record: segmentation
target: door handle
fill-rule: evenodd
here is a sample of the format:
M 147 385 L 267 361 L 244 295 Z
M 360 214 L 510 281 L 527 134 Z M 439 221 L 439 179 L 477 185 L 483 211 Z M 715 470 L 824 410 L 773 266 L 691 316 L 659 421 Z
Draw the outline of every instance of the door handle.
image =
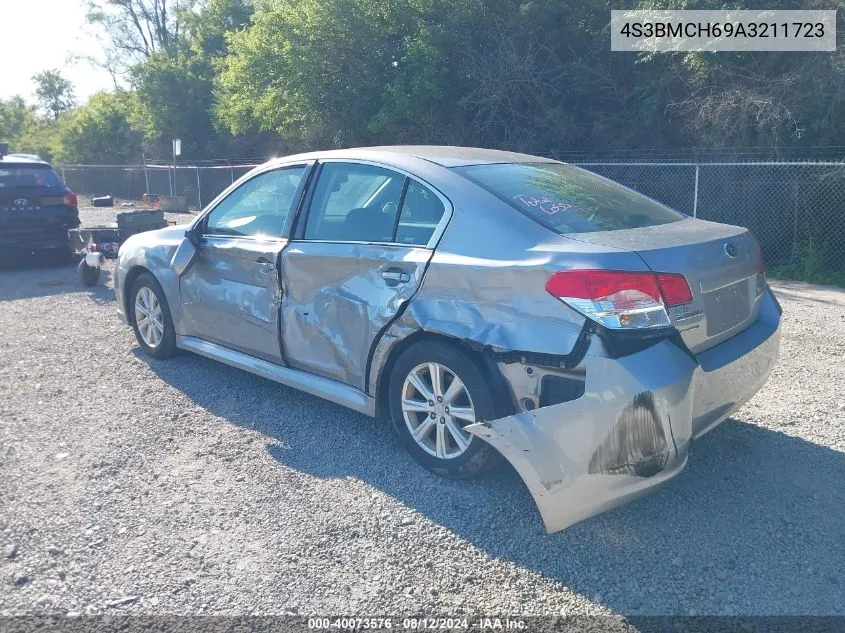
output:
M 410 275 L 407 273 L 397 269 L 389 269 L 381 272 L 381 277 L 393 285 L 401 283 L 406 283 L 410 281 Z
M 263 256 L 260 257 L 256 259 L 256 263 L 261 266 L 274 265 L 272 261 L 269 259 Z

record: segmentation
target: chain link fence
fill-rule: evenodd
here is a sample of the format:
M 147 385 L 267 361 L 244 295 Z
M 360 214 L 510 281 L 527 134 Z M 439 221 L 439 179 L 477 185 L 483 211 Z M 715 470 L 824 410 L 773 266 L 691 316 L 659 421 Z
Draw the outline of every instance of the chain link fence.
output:
M 704 219 L 748 227 L 761 243 L 769 268 L 782 269 L 785 274 L 806 278 L 819 277 L 829 273 L 845 274 L 845 162 L 719 162 L 697 163 L 660 162 L 581 162 L 576 164 L 634 189 L 686 214 Z M 209 165 L 177 165 L 175 172 L 172 166 L 147 164 L 134 166 L 66 165 L 59 168 L 65 181 L 76 193 L 88 196 L 109 194 L 127 200 L 140 200 L 144 193 L 184 195 L 192 209 L 200 209 L 238 178 L 249 171 L 255 164 Z
M 845 273 L 845 162 L 760 162 L 664 163 L 652 162 L 626 163 L 592 162 L 579 165 L 640 192 L 691 216 L 749 228 L 761 244 L 768 266 L 789 276 L 812 279 Z
M 260 163 L 250 164 L 210 165 L 177 165 L 175 169 L 172 165 L 151 164 L 143 165 L 63 165 L 57 167 L 67 185 L 76 193 L 88 197 L 111 195 L 116 198 L 131 201 L 140 201 L 145 193 L 183 196 L 187 198 L 189 208 L 196 210 L 201 209 L 232 183 Z

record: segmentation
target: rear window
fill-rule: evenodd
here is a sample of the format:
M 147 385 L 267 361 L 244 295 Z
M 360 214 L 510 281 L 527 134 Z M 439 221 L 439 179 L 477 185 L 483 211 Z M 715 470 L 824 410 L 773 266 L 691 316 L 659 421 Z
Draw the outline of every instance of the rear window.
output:
M 43 167 L 24 165 L 4 164 L 0 163 L 0 189 L 6 189 L 24 187 L 40 187 L 51 188 L 64 186 L 58 174 L 51 167 Z
M 583 169 L 567 165 L 548 163 L 532 163 L 475 165 L 453 168 L 459 173 L 546 227 L 561 234 L 617 230 L 653 226 L 682 220 L 685 216 L 644 196 Z

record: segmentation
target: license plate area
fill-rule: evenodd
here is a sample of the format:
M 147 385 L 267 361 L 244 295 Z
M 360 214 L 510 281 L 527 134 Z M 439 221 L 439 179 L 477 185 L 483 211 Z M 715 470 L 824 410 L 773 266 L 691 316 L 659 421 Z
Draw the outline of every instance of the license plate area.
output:
M 741 281 L 704 294 L 704 301 L 707 324 L 707 337 L 715 336 L 739 324 L 749 317 L 751 309 L 749 290 L 749 283 L 746 279 Z

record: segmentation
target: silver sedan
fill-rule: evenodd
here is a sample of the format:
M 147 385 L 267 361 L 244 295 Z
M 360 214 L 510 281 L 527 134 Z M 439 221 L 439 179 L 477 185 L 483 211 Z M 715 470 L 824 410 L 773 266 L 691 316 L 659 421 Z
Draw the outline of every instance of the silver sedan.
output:
M 216 198 L 191 224 L 136 235 L 121 245 L 114 279 L 121 319 L 133 327 L 141 349 L 159 360 L 185 349 L 390 421 L 413 457 L 430 470 L 453 478 L 477 475 L 507 459 L 523 478 L 551 533 L 640 495 L 678 474 L 686 464 L 691 443 L 725 419 L 761 388 L 777 359 L 781 309 L 766 282 L 758 243 L 746 229 L 690 218 L 590 172 L 549 159 L 494 150 L 423 146 L 352 149 L 311 153 L 273 160 L 251 171 Z

